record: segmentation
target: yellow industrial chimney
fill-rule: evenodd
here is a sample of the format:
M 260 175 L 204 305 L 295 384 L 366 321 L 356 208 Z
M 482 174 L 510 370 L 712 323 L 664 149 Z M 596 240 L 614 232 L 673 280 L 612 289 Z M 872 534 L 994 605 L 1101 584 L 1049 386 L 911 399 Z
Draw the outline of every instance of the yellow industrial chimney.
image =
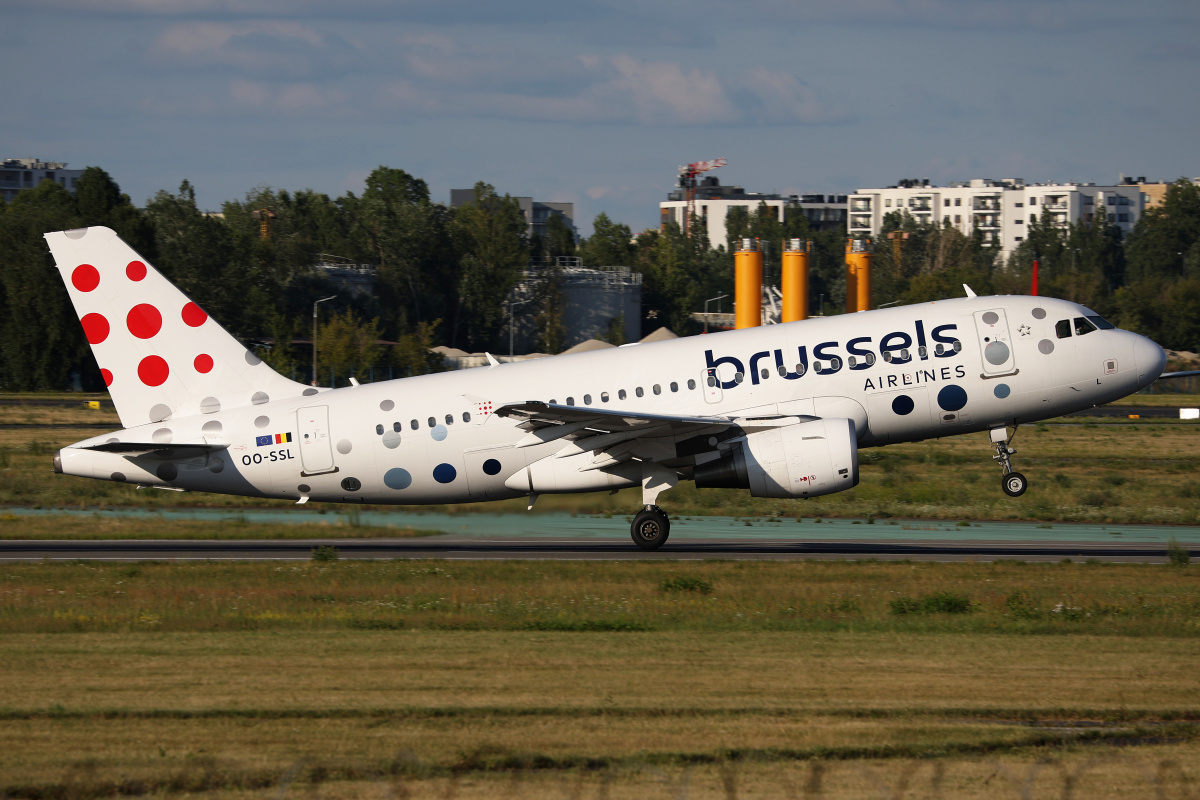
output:
M 848 313 L 871 310 L 871 262 L 870 239 L 848 239 L 846 247 L 846 309 Z
M 782 257 L 781 283 L 782 303 L 781 320 L 783 323 L 808 319 L 809 303 L 809 257 L 812 242 L 795 238 L 786 240 Z
M 739 246 L 735 253 L 735 328 L 739 329 L 760 326 L 762 322 L 762 301 L 763 255 L 759 239 L 745 238 L 739 241 Z

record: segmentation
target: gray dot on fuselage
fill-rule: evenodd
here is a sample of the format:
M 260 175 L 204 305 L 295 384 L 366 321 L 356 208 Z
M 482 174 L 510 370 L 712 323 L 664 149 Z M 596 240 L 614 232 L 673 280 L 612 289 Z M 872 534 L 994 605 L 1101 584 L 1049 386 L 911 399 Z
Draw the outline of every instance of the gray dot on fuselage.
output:
M 1049 355 L 1054 351 L 1055 347 L 1054 342 L 1048 339 L 1044 339 L 1038 342 L 1038 350 L 1043 354 Z
M 318 389 L 314 387 L 307 387 L 302 393 L 303 396 L 310 396 L 318 394 Z
M 401 435 L 393 430 L 390 430 L 385 432 L 381 439 L 382 444 L 389 449 L 395 449 L 401 442 Z
M 214 456 L 210 458 L 208 465 L 208 469 L 215 474 L 222 472 L 226 463 L 220 458 Z
M 338 441 L 336 447 L 339 453 L 344 455 L 349 454 L 352 450 L 353 446 L 350 440 L 344 439 Z
M 123 482 L 127 479 L 124 474 L 120 472 L 113 472 L 109 478 L 113 481 L 119 482 Z
M 251 400 L 252 404 L 259 405 L 268 403 L 271 400 L 265 392 L 259 391 L 253 394 Z
M 1038 320 L 1044 319 L 1047 315 L 1045 310 L 1041 308 L 1034 308 L 1031 313 L 1033 317 Z
M 88 230 L 86 227 L 64 231 L 64 234 L 67 238 L 75 240 L 83 238 L 87 234 Z
M 383 411 L 391 411 L 395 405 L 393 401 L 389 399 L 384 399 L 380 404 L 380 409 Z
M 260 416 L 255 419 L 254 424 L 256 428 L 263 429 L 270 425 L 270 418 L 266 416 Z
M 432 438 L 436 441 L 442 441 L 446 439 L 448 434 L 448 430 L 443 424 L 437 424 L 430 431 Z
M 202 426 L 202 433 L 209 435 L 218 435 L 222 433 L 223 429 L 222 422 L 215 420 L 207 422 Z
M 164 462 L 157 467 L 156 474 L 161 480 L 168 482 L 175 480 L 178 476 L 178 470 L 175 464 L 168 462 Z
M 160 422 L 171 416 L 172 412 L 171 408 L 169 406 L 160 403 L 155 405 L 150 409 L 149 418 L 151 422 Z
M 200 409 L 202 413 L 209 414 L 219 412 L 221 409 L 221 403 L 216 397 L 205 397 L 200 404 Z
M 248 365 L 252 366 L 256 366 L 262 363 L 262 359 L 260 358 L 251 351 L 247 350 L 245 353 L 245 360 Z
M 161 428 L 154 431 L 152 435 L 152 440 L 156 443 L 170 443 L 173 438 L 173 433 L 171 429 L 167 428 Z

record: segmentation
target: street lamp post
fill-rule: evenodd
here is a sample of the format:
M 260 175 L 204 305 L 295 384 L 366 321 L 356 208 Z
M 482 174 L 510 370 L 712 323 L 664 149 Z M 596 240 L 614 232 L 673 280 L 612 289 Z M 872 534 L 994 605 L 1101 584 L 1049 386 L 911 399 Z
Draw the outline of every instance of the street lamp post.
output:
M 509 326 L 510 362 L 514 355 L 514 338 L 515 318 L 514 309 L 515 307 L 524 305 L 534 299 L 533 297 L 528 297 L 518 302 L 514 302 L 515 289 L 508 299 L 510 322 Z
M 704 311 L 705 317 L 705 323 L 704 332 L 708 333 L 708 325 L 709 321 L 708 312 L 709 303 L 720 300 L 729 296 L 728 294 L 724 294 L 705 301 Z M 718 313 L 720 313 L 720 305 L 718 305 Z
M 312 357 L 313 373 L 312 386 L 318 386 L 317 371 L 317 340 L 318 304 L 335 298 L 338 295 L 332 295 L 315 301 L 313 305 L 313 325 L 312 348 Z

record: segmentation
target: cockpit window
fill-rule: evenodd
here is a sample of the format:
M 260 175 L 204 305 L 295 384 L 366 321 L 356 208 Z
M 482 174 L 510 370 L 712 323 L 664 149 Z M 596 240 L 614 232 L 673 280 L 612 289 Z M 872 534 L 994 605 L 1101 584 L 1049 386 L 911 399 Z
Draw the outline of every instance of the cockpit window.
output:
M 1079 317 L 1073 319 L 1074 325 L 1074 331 L 1077 336 L 1081 336 L 1097 330 L 1097 327 L 1086 318 L 1084 317 Z
M 1062 320 L 1057 322 L 1055 328 L 1057 338 L 1061 339 L 1071 337 L 1072 333 L 1072 328 L 1070 320 Z
M 1086 318 L 1096 325 L 1099 329 L 1104 330 L 1115 329 L 1114 325 L 1098 315 L 1088 315 Z

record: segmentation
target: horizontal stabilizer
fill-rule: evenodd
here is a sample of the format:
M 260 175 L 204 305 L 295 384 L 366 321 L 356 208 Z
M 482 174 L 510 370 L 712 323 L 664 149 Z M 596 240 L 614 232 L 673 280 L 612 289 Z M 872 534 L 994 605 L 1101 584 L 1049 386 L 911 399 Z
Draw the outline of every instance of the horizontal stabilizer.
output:
M 135 455 L 154 453 L 165 456 L 167 451 L 174 451 L 173 455 L 180 457 L 193 457 L 227 449 L 228 444 L 175 443 L 116 442 L 107 442 L 75 448 L 95 451 Z

